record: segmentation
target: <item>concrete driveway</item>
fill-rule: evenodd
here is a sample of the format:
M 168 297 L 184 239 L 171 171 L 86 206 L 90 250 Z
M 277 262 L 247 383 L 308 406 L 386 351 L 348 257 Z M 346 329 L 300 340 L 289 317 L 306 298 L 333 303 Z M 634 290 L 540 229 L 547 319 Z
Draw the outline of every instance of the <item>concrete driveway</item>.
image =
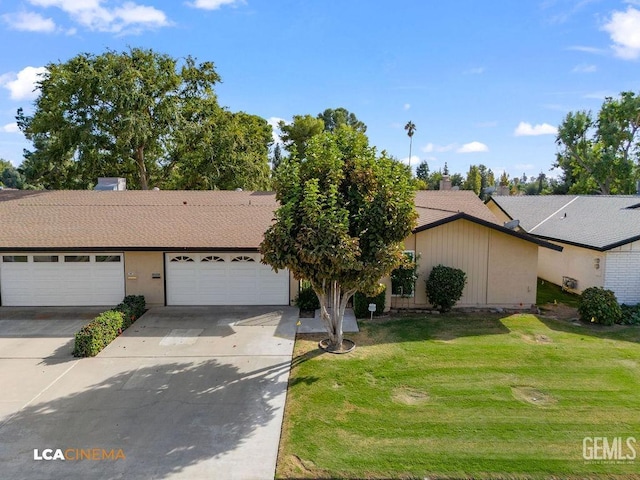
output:
M 297 318 L 297 309 L 289 307 L 171 307 L 153 308 L 95 358 L 76 359 L 71 356 L 73 333 L 102 309 L 19 309 L 3 307 L 0 311 L 0 432 L 0 472 L 3 479 L 55 479 L 59 478 L 140 479 L 190 478 L 273 479 Z M 55 457 L 59 448 L 66 460 L 46 460 L 46 456 Z

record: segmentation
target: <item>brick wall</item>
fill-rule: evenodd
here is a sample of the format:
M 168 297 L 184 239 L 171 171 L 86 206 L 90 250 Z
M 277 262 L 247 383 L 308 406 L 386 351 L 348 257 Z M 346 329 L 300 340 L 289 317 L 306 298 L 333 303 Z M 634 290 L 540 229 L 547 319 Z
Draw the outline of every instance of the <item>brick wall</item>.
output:
M 612 290 L 616 295 L 620 303 L 624 303 L 632 305 L 640 303 L 640 251 L 636 250 L 624 251 L 609 251 L 606 256 L 605 277 L 605 288 Z

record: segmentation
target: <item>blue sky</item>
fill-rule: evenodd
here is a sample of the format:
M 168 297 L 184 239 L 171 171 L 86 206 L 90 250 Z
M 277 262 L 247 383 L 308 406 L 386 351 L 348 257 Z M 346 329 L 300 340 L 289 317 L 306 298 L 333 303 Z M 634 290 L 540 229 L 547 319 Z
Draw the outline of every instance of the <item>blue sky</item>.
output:
M 521 0 L 463 1 L 407 0 L 403 1 L 361 0 L 195 0 L 188 1 L 132 0 L 0 0 L 0 157 L 19 165 L 27 142 L 15 126 L 14 113 L 19 106 L 29 110 L 34 101 L 33 81 L 47 63 L 67 60 L 78 53 L 144 47 L 179 57 L 189 55 L 214 62 L 224 82 L 217 87 L 220 103 L 235 111 L 242 110 L 271 120 L 290 119 L 295 114 L 316 114 L 329 107 L 346 107 L 367 124 L 371 143 L 407 163 L 410 143 L 403 126 L 410 120 L 418 127 L 413 138 L 412 166 L 425 159 L 435 171 L 447 162 L 451 172 L 466 173 L 470 164 L 485 164 L 498 174 L 504 170 L 512 176 L 547 174 L 555 158 L 555 129 L 569 111 L 584 109 L 597 111 L 605 96 L 615 96 L 624 90 L 640 91 L 640 0 Z

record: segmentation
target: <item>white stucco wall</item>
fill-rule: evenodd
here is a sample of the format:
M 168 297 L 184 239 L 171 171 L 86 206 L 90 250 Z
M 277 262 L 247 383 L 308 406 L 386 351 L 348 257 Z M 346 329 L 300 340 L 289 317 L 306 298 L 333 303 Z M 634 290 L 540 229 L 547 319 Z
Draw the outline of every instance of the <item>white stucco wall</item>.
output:
M 538 277 L 557 285 L 562 285 L 563 276 L 574 278 L 578 281 L 578 285 L 574 292 L 580 293 L 587 288 L 595 286 L 603 287 L 606 267 L 606 253 L 553 241 L 563 247 L 563 251 L 559 252 L 545 248 L 540 247 L 538 253 Z

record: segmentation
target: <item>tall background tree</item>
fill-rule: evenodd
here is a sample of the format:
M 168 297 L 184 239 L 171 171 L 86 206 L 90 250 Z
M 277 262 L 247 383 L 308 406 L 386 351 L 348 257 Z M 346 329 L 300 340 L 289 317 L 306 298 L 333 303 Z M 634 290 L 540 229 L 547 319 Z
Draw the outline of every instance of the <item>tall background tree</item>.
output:
M 411 166 L 412 150 L 412 139 L 415 132 L 416 130 L 416 126 L 410 119 L 404 127 L 410 140 L 409 161 L 409 167 Z
M 305 157 L 307 145 L 313 136 L 317 135 L 323 132 L 332 132 L 337 130 L 341 126 L 347 126 L 364 134 L 367 128 L 365 124 L 357 118 L 355 114 L 342 107 L 335 108 L 337 109 L 328 108 L 314 117 L 308 114 L 304 115 L 294 115 L 291 122 L 281 121 L 278 124 L 283 145 L 290 157 L 299 160 Z
M 618 98 L 606 98 L 595 118 L 590 111 L 569 112 L 559 127 L 556 142 L 558 149 L 555 167 L 563 170 L 563 178 L 570 193 L 634 194 L 636 182 L 640 177 L 640 97 L 632 92 L 622 92 Z
M 342 107 L 335 108 L 337 109 L 328 108 L 317 115 L 317 118 L 323 121 L 324 125 L 324 130 L 332 132 L 336 130 L 339 126 L 344 125 L 348 126 L 365 134 L 367 128 L 365 124 L 357 118 L 355 114 Z
M 404 261 L 402 242 L 410 233 L 416 221 L 411 174 L 407 167 L 383 155 L 378 156 L 364 134 L 347 126 L 341 126 L 333 132 L 325 132 L 310 139 L 303 160 L 287 159 L 277 171 L 275 183 L 277 198 L 281 205 L 276 214 L 276 222 L 266 232 L 261 246 L 264 262 L 278 269 L 289 269 L 297 279 L 309 281 L 320 300 L 322 319 L 327 329 L 332 350 L 340 350 L 343 338 L 342 326 L 344 311 L 349 300 L 357 291 L 371 295 L 379 292 L 379 281 Z
M 144 49 L 134 48 L 121 53 L 109 50 L 100 55 L 80 54 L 63 63 L 49 63 L 38 85 L 40 93 L 32 116 L 19 109 L 17 118 L 20 129 L 33 144 L 33 150 L 25 152 L 25 159 L 21 168 L 30 183 L 39 184 L 46 188 L 89 188 L 99 176 L 126 176 L 129 187 L 145 189 L 154 186 L 181 188 L 234 188 L 238 182 L 228 182 L 234 172 L 242 171 L 244 179 L 263 179 L 268 159 L 268 147 L 272 138 L 262 135 L 266 122 L 243 113 L 234 114 L 219 106 L 213 86 L 220 80 L 212 62 L 197 63 L 191 56 L 180 62 L 167 55 Z M 204 179 L 194 179 L 196 170 L 202 172 Z

